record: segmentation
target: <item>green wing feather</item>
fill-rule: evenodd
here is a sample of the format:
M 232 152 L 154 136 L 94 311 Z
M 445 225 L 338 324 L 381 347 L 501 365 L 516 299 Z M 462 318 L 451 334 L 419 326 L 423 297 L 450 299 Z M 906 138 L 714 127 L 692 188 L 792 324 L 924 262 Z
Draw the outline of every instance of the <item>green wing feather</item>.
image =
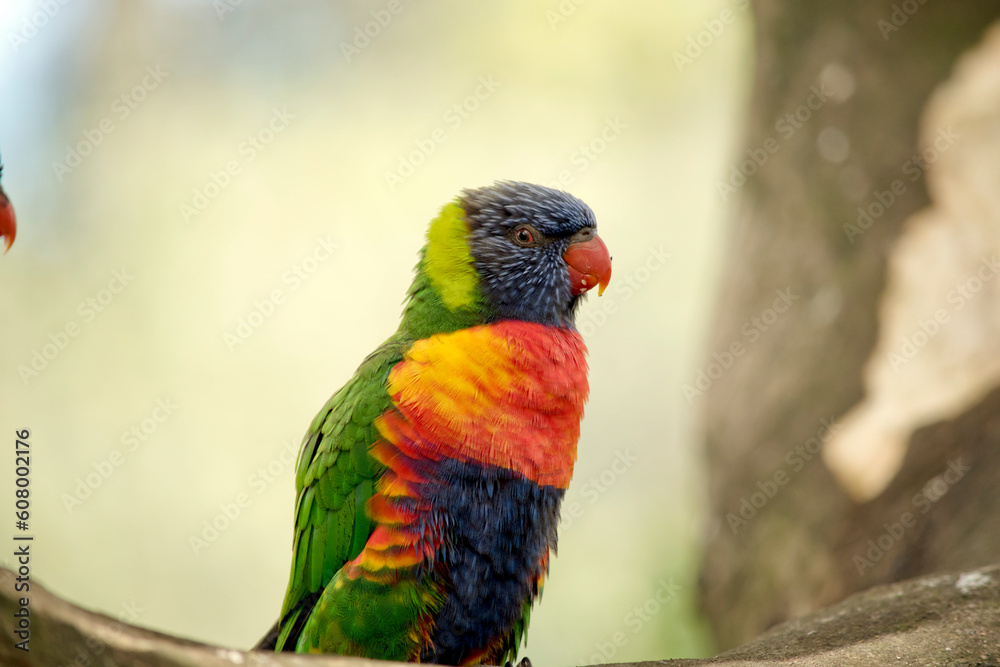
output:
M 295 530 L 290 580 L 279 623 L 276 650 L 291 650 L 318 596 L 342 566 L 360 553 L 374 528 L 365 511 L 365 506 L 373 491 L 374 483 L 382 472 L 381 466 L 370 457 L 369 448 L 379 435 L 373 421 L 392 405 L 386 387 L 389 371 L 401 358 L 410 342 L 397 333 L 365 360 L 351 379 L 332 396 L 313 421 L 304 439 L 296 466 L 296 489 Z
M 364 510 L 383 468 L 369 456 L 369 449 L 378 436 L 373 421 L 393 405 L 386 388 L 389 372 L 415 340 L 476 325 L 483 320 L 481 297 L 474 298 L 469 307 L 453 310 L 447 307 L 424 271 L 426 248 L 422 251 L 399 330 L 364 361 L 349 382 L 332 396 L 313 421 L 304 439 L 297 464 L 295 530 L 290 581 L 279 621 L 257 646 L 264 649 L 294 650 L 300 633 L 320 595 L 336 573 L 362 551 L 374 528 Z

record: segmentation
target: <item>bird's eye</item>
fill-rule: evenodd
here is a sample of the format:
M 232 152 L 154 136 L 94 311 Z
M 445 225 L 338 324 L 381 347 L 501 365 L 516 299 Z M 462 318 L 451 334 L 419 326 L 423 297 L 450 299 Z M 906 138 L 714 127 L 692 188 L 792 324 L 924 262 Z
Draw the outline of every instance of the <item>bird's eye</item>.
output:
M 517 227 L 513 231 L 513 238 L 516 243 L 521 246 L 533 246 L 536 242 L 536 233 L 534 229 L 527 225 L 522 225 Z

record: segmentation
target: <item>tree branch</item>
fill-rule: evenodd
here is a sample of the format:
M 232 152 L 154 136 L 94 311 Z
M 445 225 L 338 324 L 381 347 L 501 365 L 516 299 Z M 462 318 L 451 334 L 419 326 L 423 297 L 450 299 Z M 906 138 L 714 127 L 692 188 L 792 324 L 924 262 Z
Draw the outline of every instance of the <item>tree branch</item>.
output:
M 1000 663 L 1000 564 L 962 574 L 936 575 L 872 589 L 833 606 L 779 626 L 743 646 L 709 660 L 675 660 L 635 663 L 630 666 L 688 666 L 784 664 L 791 659 L 801 666 L 896 664 L 947 665 Z M 331 665 L 342 667 L 371 667 L 379 663 L 355 658 L 302 656 L 241 651 L 205 645 L 136 627 L 70 604 L 31 580 L 28 606 L 30 623 L 27 653 L 14 646 L 24 638 L 17 635 L 21 597 L 26 593 L 14 593 L 15 574 L 0 568 L 0 611 L 3 639 L 0 648 L 0 663 L 11 667 L 116 665 L 124 667 L 218 667 L 247 664 L 256 667 L 297 667 Z

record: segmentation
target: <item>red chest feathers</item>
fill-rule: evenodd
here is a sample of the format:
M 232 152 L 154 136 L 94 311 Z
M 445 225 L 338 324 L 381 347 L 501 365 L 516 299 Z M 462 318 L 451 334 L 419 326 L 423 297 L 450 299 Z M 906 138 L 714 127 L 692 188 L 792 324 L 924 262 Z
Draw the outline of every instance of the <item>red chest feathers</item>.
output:
M 572 475 L 583 407 L 588 394 L 586 348 L 579 334 L 565 329 L 514 321 L 507 321 L 439 335 L 416 342 L 389 375 L 389 392 L 404 423 L 380 428 L 389 441 L 415 451 L 404 453 L 435 459 L 449 458 L 467 462 L 499 466 L 521 474 L 538 484 L 566 488 Z M 409 432 L 405 438 L 392 437 L 391 431 L 401 427 Z

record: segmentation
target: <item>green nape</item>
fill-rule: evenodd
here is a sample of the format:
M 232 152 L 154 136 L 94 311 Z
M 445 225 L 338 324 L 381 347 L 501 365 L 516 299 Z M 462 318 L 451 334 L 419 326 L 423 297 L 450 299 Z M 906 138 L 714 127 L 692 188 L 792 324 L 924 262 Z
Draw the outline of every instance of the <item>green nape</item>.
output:
M 397 335 L 401 335 L 410 340 L 417 340 L 490 322 L 494 316 L 484 299 L 479 284 L 479 278 L 467 241 L 468 228 L 464 210 L 457 200 L 446 205 L 430 225 L 427 236 L 427 243 L 422 250 L 413 281 L 408 293 L 409 297 Z
M 431 223 L 428 231 L 426 249 L 424 255 L 424 270 L 447 307 L 453 310 L 472 307 L 476 296 L 478 279 L 466 238 L 468 230 L 464 210 L 457 200 L 445 205 L 440 214 Z

